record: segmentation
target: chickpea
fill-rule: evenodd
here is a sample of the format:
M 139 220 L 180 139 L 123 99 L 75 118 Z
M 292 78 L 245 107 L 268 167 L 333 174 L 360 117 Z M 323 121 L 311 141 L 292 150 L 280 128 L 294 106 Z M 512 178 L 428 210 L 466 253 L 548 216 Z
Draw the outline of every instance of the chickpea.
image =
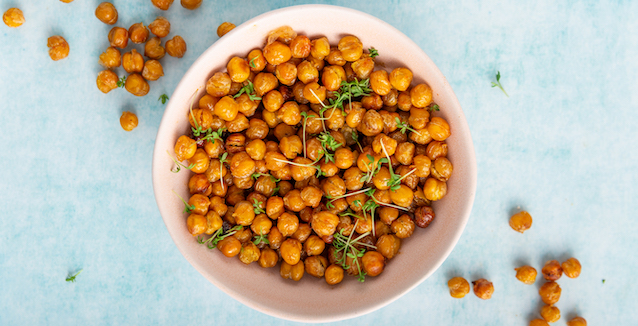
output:
M 364 269 L 368 276 L 377 276 L 382 273 L 385 266 L 385 260 L 384 256 L 380 253 L 376 251 L 368 251 L 363 255 L 362 260 L 363 269 Z
M 434 210 L 431 207 L 427 206 L 422 206 L 417 208 L 414 214 L 415 216 L 414 220 L 416 225 L 421 228 L 425 228 L 429 226 L 430 223 L 434 220 L 435 216 Z
M 427 125 L 427 129 L 431 137 L 435 140 L 439 141 L 443 141 L 450 136 L 450 127 L 446 120 L 442 118 L 438 117 L 433 117 Z
M 218 230 L 223 227 L 223 221 L 219 214 L 215 211 L 211 210 L 210 209 L 206 215 L 207 221 L 207 230 L 204 232 L 209 235 L 210 235 L 217 231 Z M 220 197 L 215 197 L 218 198 Z
M 310 55 L 315 58 L 319 60 L 323 60 L 330 52 L 330 45 L 328 40 L 326 37 L 322 37 L 318 39 L 316 39 L 311 41 L 311 46 Z
M 121 56 L 119 50 L 113 47 L 108 47 L 99 57 L 99 63 L 107 68 L 112 68 L 119 67 L 121 64 Z
M 228 74 L 233 82 L 240 83 L 244 82 L 249 77 L 250 73 L 250 68 L 247 61 L 245 59 L 235 56 L 229 60 L 227 66 Z
M 144 96 L 150 91 L 150 87 L 147 81 L 140 75 L 136 73 L 133 73 L 128 76 L 125 82 L 125 87 L 127 91 L 136 96 Z
M 542 285 L 539 290 L 539 294 L 542 300 L 545 304 L 552 305 L 559 301 L 561 293 L 561 288 L 557 283 L 553 281 L 549 281 Z
M 167 41 L 165 45 L 166 49 L 166 52 L 171 56 L 178 58 L 182 58 L 187 50 L 186 42 L 184 40 L 181 36 L 177 35 L 171 39 Z
M 287 263 L 286 261 L 283 261 L 280 268 L 280 275 L 285 279 L 291 279 L 295 281 L 299 281 L 303 277 L 304 273 L 304 262 L 300 261 L 297 263 L 292 265 Z
M 261 49 L 255 49 L 251 51 L 247 54 L 247 59 L 249 63 L 250 69 L 253 72 L 260 72 L 266 68 L 267 62 L 265 58 Z
M 304 87 L 303 94 L 305 99 L 314 104 L 319 104 L 323 102 L 326 98 L 326 89 L 324 86 L 320 86 L 317 82 L 311 82 Z
M 183 161 L 191 158 L 196 153 L 197 145 L 195 141 L 187 136 L 183 135 L 178 138 L 174 149 L 176 154 L 176 156 L 178 161 Z
M 426 155 L 432 160 L 434 160 L 440 157 L 445 157 L 447 156 L 448 148 L 447 144 L 445 142 L 437 141 L 433 141 L 428 144 L 426 151 Z
M 397 141 L 391 138 L 384 134 L 378 134 L 374 139 L 372 143 L 372 148 L 375 153 L 390 156 L 394 155 L 396 151 L 397 145 Z
M 151 0 L 154 6 L 160 9 L 165 11 L 169 9 L 173 2 L 173 0 Z
M 492 282 L 490 282 L 485 279 L 480 279 L 472 282 L 473 286 L 473 289 L 476 296 L 484 300 L 490 299 L 494 291 L 494 288 Z
M 277 253 L 272 249 L 268 247 L 264 247 L 266 248 L 261 249 L 261 254 L 258 260 L 259 265 L 264 268 L 269 268 L 274 267 L 277 263 L 279 258 Z
M 358 79 L 361 80 L 370 78 L 370 75 L 374 69 L 375 63 L 373 59 L 369 57 L 362 57 L 362 58 L 352 63 L 351 66 L 352 69 Z
M 389 74 L 389 80 L 392 86 L 399 91 L 403 92 L 407 90 L 412 82 L 413 76 L 412 72 L 409 69 L 402 67 L 396 68 Z
M 535 319 L 530 321 L 529 326 L 549 326 L 549 325 L 545 320 L 541 319 Z
M 226 34 L 236 27 L 235 25 L 229 22 L 224 22 L 218 26 L 217 31 L 217 35 L 220 37 L 224 36 Z
M 203 233 L 207 228 L 207 221 L 206 217 L 198 214 L 192 214 L 188 216 L 187 221 L 187 228 L 189 232 L 192 236 L 197 236 Z
M 387 95 L 390 91 L 392 87 L 389 80 L 388 73 L 384 70 L 378 70 L 371 73 L 370 78 L 370 87 L 376 94 L 381 95 Z
M 161 38 L 166 37 L 170 32 L 171 23 L 165 18 L 160 16 L 156 18 L 153 22 L 148 25 L 148 27 L 153 34 L 159 38 Z
M 432 176 L 440 181 L 446 182 L 452 174 L 453 168 L 452 164 L 448 159 L 444 157 L 440 157 L 433 161 L 431 167 L 431 172 L 430 170 Z M 428 160 L 430 158 L 425 158 Z
M 149 30 L 144 26 L 143 22 L 139 22 L 141 23 L 136 23 L 132 25 L 131 26 L 128 30 L 128 34 L 130 39 L 133 43 L 140 44 L 145 42 L 148 38 L 149 34 Z
M 299 220 L 297 216 L 287 212 L 285 212 L 279 216 L 277 220 L 277 227 L 278 229 L 284 237 L 292 236 L 299 228 Z
M 290 101 L 284 103 L 278 111 L 278 115 L 279 115 L 281 120 L 286 124 L 291 126 L 295 126 L 301 121 L 301 117 L 299 105 L 295 101 Z
M 400 206 L 405 207 L 409 207 L 413 201 L 414 193 L 410 188 L 403 184 L 401 184 L 399 189 L 390 192 L 390 197 L 393 203 Z
M 190 10 L 194 10 L 198 8 L 201 4 L 203 0 L 181 0 L 180 2 L 183 7 Z
M 576 278 L 580 275 L 581 271 L 581 265 L 579 261 L 575 258 L 571 257 L 573 258 L 570 258 L 566 261 L 561 264 L 562 269 L 566 276 L 570 278 Z
M 530 285 L 534 283 L 536 279 L 537 273 L 536 269 L 530 266 L 523 266 L 519 268 L 514 269 L 516 270 L 516 278 L 520 281 L 526 284 Z
M 252 118 L 249 123 L 249 127 L 247 131 L 246 132 L 246 136 L 250 139 L 265 139 L 269 131 L 269 128 L 267 124 L 263 120 Z
M 138 120 L 137 116 L 133 113 L 126 111 L 125 111 L 120 118 L 120 123 L 122 127 L 125 131 L 131 131 L 136 128 L 138 124 Z
M 288 137 L 282 137 L 279 144 L 279 149 L 288 159 L 292 159 L 296 158 L 298 154 L 303 153 L 303 147 L 301 139 L 296 135 L 292 135 Z
M 336 230 L 336 228 L 340 221 L 338 216 L 330 212 L 325 211 L 321 211 L 314 214 L 311 223 L 312 228 L 318 236 L 322 237 L 332 235 Z
M 114 89 L 118 88 L 117 83 L 119 81 L 119 77 L 111 70 L 104 70 L 99 73 L 96 81 L 98 89 L 104 93 L 107 93 Z
M 49 55 L 53 61 L 57 61 L 65 58 L 68 56 L 70 49 L 69 45 L 65 39 L 61 36 L 55 35 L 57 36 L 52 36 L 48 38 L 47 43 L 48 48 L 49 46 Z
M 152 59 L 158 60 L 164 57 L 165 55 L 165 51 L 164 47 L 162 47 L 160 38 L 156 37 L 151 37 L 146 43 L 144 49 L 144 55 Z
M 238 113 L 238 106 L 235 100 L 230 96 L 224 96 L 215 104 L 214 109 L 214 114 L 216 115 L 225 121 L 232 121 L 237 117 Z
M 294 63 L 288 61 L 276 66 L 275 71 L 275 75 L 278 79 L 281 84 L 289 86 L 292 86 L 295 82 L 298 74 L 297 67 Z
M 247 265 L 253 262 L 258 261 L 261 253 L 259 249 L 256 245 L 251 242 L 247 242 L 242 245 L 241 251 L 240 249 L 239 259 L 242 263 L 247 264 Z
M 446 183 L 430 177 L 426 181 L 424 186 L 423 191 L 427 199 L 431 201 L 436 201 L 442 199 L 446 195 L 447 191 L 447 185 Z
M 332 264 L 326 268 L 325 273 L 325 278 L 326 282 L 330 285 L 334 285 L 340 283 L 343 279 L 344 275 L 344 271 L 342 267 L 334 264 Z
M 341 38 L 338 44 L 338 48 L 341 52 L 344 59 L 351 62 L 355 61 L 360 59 L 363 53 L 363 46 L 361 41 L 355 36 L 349 35 Z
M 412 105 L 418 108 L 424 108 L 428 106 L 432 103 L 432 90 L 429 85 L 425 84 L 419 84 L 410 90 L 410 97 Z
M 295 265 L 300 261 L 302 245 L 298 240 L 291 238 L 287 238 L 281 245 L 280 252 L 283 260 L 287 263 L 291 265 Z
M 574 317 L 574 318 L 567 322 L 567 326 L 587 326 L 587 323 L 585 319 L 581 317 Z
M 341 82 L 345 80 L 345 73 L 342 67 L 338 66 L 326 66 L 322 72 L 322 82 L 327 91 L 336 91 L 341 87 Z M 368 98 L 367 96 L 363 99 Z
M 294 189 L 290 191 L 284 196 L 284 204 L 285 208 L 294 212 L 298 212 L 305 208 L 306 206 L 302 198 L 299 190 L 298 189 Z
M 396 234 L 397 237 L 402 239 L 410 237 L 414 233 L 415 225 L 408 215 L 403 215 L 391 223 L 391 228 L 392 232 Z
M 228 257 L 232 257 L 237 256 L 240 252 L 242 248 L 242 244 L 235 236 L 230 236 L 223 239 L 217 243 L 217 248 L 224 256 Z
M 192 172 L 200 174 L 205 172 L 208 168 L 210 163 L 209 161 L 210 161 L 208 156 L 204 150 L 200 148 L 198 148 L 193 156 L 189 159 L 188 158 L 189 165 L 194 164 L 191 170 Z
M 532 218 L 529 213 L 525 211 L 521 211 L 511 216 L 509 223 L 510 227 L 514 230 L 518 232 L 523 233 L 532 227 Z
M 116 23 L 118 19 L 118 13 L 114 5 L 108 2 L 101 2 L 96 9 L 95 14 L 96 17 L 105 24 L 112 25 Z
M 344 58 L 342 52 L 336 48 L 331 48 L 331 52 L 329 54 L 325 59 L 329 64 L 337 66 L 344 66 L 347 62 Z M 347 75 L 344 79 L 345 80 L 347 79 Z M 344 72 L 345 74 L 345 70 L 344 68 Z
M 302 61 L 297 67 L 297 77 L 302 83 L 307 84 L 313 82 L 317 82 L 319 75 L 317 68 L 312 65 L 309 61 Z
M 462 298 L 470 292 L 470 288 L 469 284 L 464 278 L 460 277 L 454 277 L 448 281 L 448 286 L 450 293 L 450 295 L 454 298 Z
M 550 260 L 545 263 L 545 265 L 542 269 L 542 273 L 544 278 L 549 281 L 555 281 L 559 279 L 562 275 L 563 271 L 561 266 L 559 262 L 556 260 Z
M 325 243 L 321 238 L 316 235 L 310 235 L 306 241 L 304 243 L 304 250 L 307 256 L 314 256 L 322 254 L 325 248 Z
M 272 90 L 265 94 L 262 98 L 262 103 L 264 107 L 264 109 L 270 111 L 270 112 L 274 112 L 280 109 L 284 102 L 284 99 L 282 93 L 277 90 Z
M 122 57 L 122 66 L 126 72 L 131 73 L 142 73 L 144 65 L 144 60 L 142 55 L 138 53 L 135 49 L 132 49 L 131 52 L 124 53 Z
M 304 262 L 305 270 L 308 274 L 318 278 L 324 277 L 325 272 L 328 265 L 328 262 L 326 258 L 322 256 L 311 256 L 306 258 Z
M 552 305 L 546 305 L 541 308 L 541 309 L 540 313 L 543 319 L 548 322 L 551 323 L 558 321 L 560 318 L 560 310 L 556 307 Z
M 12 28 L 16 28 L 22 25 L 25 21 L 25 19 L 23 13 L 20 9 L 16 8 L 9 8 L 3 15 L 3 21 L 7 26 Z
M 274 66 L 281 64 L 290 60 L 292 54 L 290 48 L 286 44 L 276 41 L 272 43 L 265 46 L 263 50 L 263 54 L 269 64 L 276 65 Z
M 395 157 L 398 162 L 404 165 L 408 165 L 412 164 L 414 155 L 415 154 L 416 146 L 412 143 L 406 142 L 398 143 L 394 158 Z M 429 166 L 427 170 L 429 172 Z M 417 169 L 417 173 L 420 171 Z M 417 168 L 418 169 L 418 165 Z
M 147 80 L 154 81 L 158 79 L 162 76 L 164 75 L 163 68 L 160 62 L 156 60 L 148 60 L 145 64 L 142 72 L 142 76 Z
M 382 254 L 385 258 L 390 259 L 397 255 L 401 246 L 401 239 L 397 236 L 393 234 L 387 234 L 379 236 L 379 234 L 376 235 L 380 237 L 376 242 L 377 251 Z
M 313 186 L 306 186 L 308 187 L 304 187 L 300 193 L 300 195 L 305 205 L 306 206 L 315 208 L 318 207 L 321 201 L 322 197 L 322 191 L 317 188 Z
M 375 136 L 383 131 L 384 126 L 383 119 L 377 111 L 373 110 L 368 110 L 364 115 L 361 122 L 357 127 L 357 130 L 364 134 L 366 136 Z
M 278 85 L 278 79 L 274 74 L 270 73 L 265 73 L 263 72 L 256 75 L 253 82 L 255 91 L 257 95 L 262 97 L 266 94 L 275 89 Z
M 207 93 L 213 97 L 219 98 L 225 96 L 229 94 L 232 81 L 229 75 L 221 72 L 217 72 L 207 81 L 206 88 Z
M 260 139 L 255 139 L 246 144 L 246 145 L 245 149 L 248 155 L 254 160 L 263 160 L 266 152 L 266 146 L 264 141 Z
M 108 35 L 108 39 L 112 47 L 125 48 L 128 44 L 128 32 L 125 28 L 119 27 L 113 27 L 110 31 Z
M 416 169 L 415 174 L 417 177 L 424 178 L 430 176 L 431 164 L 432 166 L 431 161 L 427 156 L 423 155 L 418 155 L 414 157 L 413 161 Z

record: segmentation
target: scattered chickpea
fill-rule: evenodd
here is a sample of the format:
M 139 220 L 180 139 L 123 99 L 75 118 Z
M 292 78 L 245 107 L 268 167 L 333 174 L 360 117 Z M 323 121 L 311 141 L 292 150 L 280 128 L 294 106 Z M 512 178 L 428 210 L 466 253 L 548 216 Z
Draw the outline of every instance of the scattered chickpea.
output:
M 69 3 L 73 2 L 73 0 L 59 0 L 64 3 Z
M 220 37 L 224 36 L 226 34 L 236 27 L 235 25 L 229 22 L 222 22 L 217 29 L 217 35 Z
M 148 25 L 148 27 L 153 34 L 160 38 L 166 37 L 170 32 L 170 22 L 165 18 L 160 16 L 155 19 L 152 23 Z
M 167 10 L 169 9 L 173 2 L 173 0 L 151 0 L 152 4 L 156 7 L 162 10 Z
M 545 283 L 539 290 L 539 294 L 541 298 L 544 303 L 549 305 L 554 304 L 560 299 L 561 291 L 561 287 L 555 282 L 551 281 Z
M 162 47 L 160 38 L 158 37 L 153 37 L 146 42 L 145 47 L 144 55 L 152 59 L 158 60 L 164 57 L 165 53 L 165 51 L 164 47 Z
M 165 45 L 166 51 L 169 55 L 174 57 L 181 58 L 183 57 L 187 49 L 186 43 L 182 37 L 178 35 L 177 35 L 172 38 L 172 39 L 167 41 Z
M 122 128 L 126 131 L 131 131 L 136 128 L 138 124 L 138 120 L 137 116 L 133 113 L 126 111 L 125 111 L 120 118 L 120 123 Z
M 484 300 L 490 299 L 494 291 L 494 288 L 492 283 L 485 279 L 478 279 L 480 280 L 473 281 L 473 289 L 476 296 Z
M 96 9 L 95 14 L 97 18 L 105 24 L 112 25 L 116 23 L 118 19 L 118 13 L 114 5 L 108 2 L 101 2 Z
M 576 278 L 580 275 L 581 271 L 581 265 L 579 261 L 575 258 L 571 257 L 573 258 L 570 258 L 566 261 L 561 264 L 562 269 L 565 275 L 570 278 Z
M 536 269 L 530 266 L 523 266 L 515 269 L 517 273 L 516 274 L 516 278 L 520 281 L 526 284 L 532 284 L 536 281 L 537 273 Z
M 123 49 L 128 45 L 128 32 L 125 28 L 119 27 L 113 27 L 109 33 L 108 35 L 108 39 L 112 47 L 117 47 Z
M 545 320 L 541 319 L 535 319 L 530 321 L 529 326 L 549 326 L 549 325 Z
M 343 279 L 344 275 L 344 271 L 342 267 L 338 265 L 333 264 L 327 267 L 324 275 L 326 282 L 330 285 L 334 285 L 340 283 Z
M 560 318 L 560 310 L 556 307 L 552 305 L 546 305 L 541 308 L 541 309 L 540 313 L 543 319 L 549 323 L 553 323 L 559 320 Z
M 203 0 L 181 0 L 181 5 L 185 8 L 191 10 L 197 9 L 201 4 Z
M 142 55 L 135 50 L 137 49 L 132 49 L 131 52 L 125 53 L 122 57 L 122 66 L 126 72 L 131 73 L 135 72 L 139 73 L 143 71 L 144 63 L 144 59 Z
M 532 218 L 529 213 L 525 211 L 521 211 L 511 216 L 509 223 L 510 227 L 514 230 L 518 232 L 523 233 L 532 227 Z
M 120 51 L 113 47 L 108 47 L 99 57 L 99 63 L 104 66 L 108 68 L 112 68 L 119 67 L 121 64 L 121 56 Z
M 146 42 L 149 36 L 149 30 L 144 26 L 143 22 L 132 24 L 128 31 L 129 36 L 130 40 L 134 43 L 139 44 Z
M 16 28 L 22 25 L 25 21 L 24 15 L 23 14 L 21 10 L 17 8 L 9 8 L 3 15 L 3 20 L 6 25 L 12 28 Z
M 546 262 L 544 267 L 542 269 L 542 273 L 544 278 L 549 281 L 555 281 L 559 279 L 562 275 L 563 271 L 561 266 L 557 260 L 551 260 Z
M 109 70 L 104 70 L 99 73 L 97 79 L 97 85 L 98 89 L 104 93 L 107 93 L 116 88 L 117 88 L 117 83 L 119 79 L 117 75 L 113 71 Z
M 150 87 L 147 81 L 140 75 L 136 73 L 133 73 L 128 76 L 125 83 L 125 87 L 127 91 L 136 96 L 142 96 L 146 95 L 149 91 Z
M 52 60 L 57 61 L 66 58 L 68 55 L 70 50 L 69 45 L 65 39 L 61 36 L 56 35 L 48 38 L 47 46 L 49 47 L 49 54 Z
M 448 288 L 449 286 L 450 295 L 454 298 L 462 298 L 470 292 L 470 286 L 468 282 L 464 278 L 460 277 L 454 277 L 448 281 Z
M 576 317 L 567 322 L 567 326 L 587 326 L 587 322 L 584 318 L 580 317 Z
M 154 81 L 158 79 L 162 76 L 164 75 L 163 68 L 160 62 L 156 60 L 148 60 L 144 65 L 143 72 L 142 70 L 142 75 L 145 79 L 150 81 Z

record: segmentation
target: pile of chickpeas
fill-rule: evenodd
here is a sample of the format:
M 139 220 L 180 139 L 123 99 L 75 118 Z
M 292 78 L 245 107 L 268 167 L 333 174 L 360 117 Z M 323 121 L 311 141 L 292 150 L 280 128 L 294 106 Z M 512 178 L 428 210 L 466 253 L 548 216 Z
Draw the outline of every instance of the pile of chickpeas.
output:
M 256 262 L 263 268 L 272 268 L 280 262 L 280 276 L 297 281 L 307 273 L 332 285 L 342 282 L 344 274 L 377 276 L 384 270 L 386 263 L 398 254 L 403 241 L 411 236 L 417 227 L 425 228 L 436 218 L 431 203 L 444 197 L 453 167 L 447 157 L 450 128 L 445 119 L 431 116 L 432 90 L 427 84 L 412 85 L 412 71 L 403 67 L 388 72 L 377 67 L 374 59 L 356 36 L 345 36 L 332 45 L 326 37 L 311 39 L 284 27 L 272 33 L 266 46 L 229 59 L 226 70 L 213 72 L 205 87 L 207 92 L 190 108 L 184 107 L 192 128 L 190 133 L 179 137 L 174 147 L 175 157 L 193 172 L 188 184 L 191 196 L 187 203 L 192 210 L 186 219 L 187 230 L 202 242 L 206 235 L 223 234 L 234 228 L 235 232 L 217 243 L 216 248 L 227 257 L 237 256 L 245 264 Z M 343 82 L 367 82 L 371 91 L 368 95 L 344 101 L 343 107 L 327 107 L 336 98 Z M 354 246 L 363 255 L 343 258 L 343 252 L 335 249 L 335 235 L 361 239 Z M 223 132 L 220 140 L 205 139 L 205 133 L 193 133 L 196 129 Z M 321 141 L 322 137 L 333 138 L 338 148 L 326 149 Z M 400 184 L 390 190 L 389 181 L 393 175 L 402 177 Z M 373 215 L 362 206 L 369 201 L 378 205 Z M 254 88 L 254 93 L 238 95 L 240 88 Z M 401 132 L 397 123 L 405 124 L 413 131 Z M 325 153 L 335 155 L 333 160 L 325 159 Z M 382 158 L 389 159 L 391 167 Z

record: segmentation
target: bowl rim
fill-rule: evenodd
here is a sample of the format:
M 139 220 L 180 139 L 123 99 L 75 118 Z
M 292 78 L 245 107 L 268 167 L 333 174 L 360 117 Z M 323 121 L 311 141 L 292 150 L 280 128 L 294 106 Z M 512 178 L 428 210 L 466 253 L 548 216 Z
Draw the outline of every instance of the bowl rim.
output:
M 236 34 L 248 29 L 258 22 L 285 12 L 318 9 L 325 9 L 345 12 L 350 15 L 355 15 L 383 26 L 397 35 L 401 42 L 410 43 L 424 60 L 433 67 L 433 74 L 430 78 L 444 81 L 442 86 L 450 92 L 452 102 L 461 109 L 459 119 L 460 125 L 455 125 L 455 129 L 461 128 L 468 134 L 469 138 L 466 149 L 468 154 L 467 167 L 470 179 L 466 181 L 469 195 L 465 201 L 466 205 L 459 220 L 460 224 L 453 234 L 453 238 L 446 247 L 429 272 L 423 274 L 417 281 L 394 295 L 361 309 L 347 313 L 340 313 L 324 316 L 302 317 L 302 316 L 271 309 L 267 309 L 244 295 L 230 288 L 209 275 L 206 270 L 194 259 L 190 259 L 191 255 L 186 249 L 175 241 L 177 231 L 169 229 L 166 217 L 161 213 L 162 204 L 158 197 L 158 174 L 155 162 L 160 159 L 162 152 L 157 141 L 160 134 L 165 133 L 165 129 L 171 129 L 172 125 L 166 119 L 172 100 L 167 105 L 157 132 L 152 159 L 152 181 L 154 196 L 164 223 L 171 238 L 180 252 L 192 266 L 210 282 L 234 299 L 249 307 L 258 311 L 275 317 L 293 321 L 310 323 L 331 322 L 354 318 L 373 312 L 388 305 L 412 290 L 437 271 L 450 254 L 458 242 L 467 224 L 474 203 L 477 184 L 477 171 L 476 156 L 472 138 L 466 118 L 461 106 L 452 88 L 443 74 L 421 47 L 402 32 L 388 23 L 372 15 L 353 9 L 334 5 L 314 4 L 305 4 L 285 7 L 266 12 L 246 21 L 229 32 L 225 35 L 229 38 Z M 190 76 L 197 73 L 196 69 L 209 55 L 223 45 L 216 40 L 197 58 L 183 76 L 170 97 L 173 99 L 175 93 L 181 92 Z

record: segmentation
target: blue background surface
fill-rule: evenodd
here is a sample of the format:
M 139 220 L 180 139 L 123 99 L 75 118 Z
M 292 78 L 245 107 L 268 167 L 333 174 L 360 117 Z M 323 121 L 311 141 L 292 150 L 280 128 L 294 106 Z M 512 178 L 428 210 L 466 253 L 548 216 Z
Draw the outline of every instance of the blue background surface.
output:
M 540 269 L 545 260 L 577 257 L 584 267 L 580 278 L 558 280 L 564 291 L 558 305 L 564 317 L 556 325 L 565 325 L 566 318 L 582 315 L 593 325 L 632 325 L 638 320 L 636 238 L 638 135 L 638 1 L 382 1 L 321 1 L 351 7 L 381 18 L 405 33 L 423 48 L 448 78 L 465 111 L 475 144 L 479 174 L 476 200 L 466 231 L 448 259 L 434 275 L 399 300 L 378 311 L 340 324 L 525 325 L 538 314 L 541 304 L 536 290 L 542 282 L 527 286 L 515 280 L 513 268 L 527 263 Z M 250 1 L 216 2 L 206 0 L 196 12 L 183 9 L 177 0 L 166 13 L 152 7 L 150 0 L 138 1 L 113 0 L 119 12 L 118 26 L 127 27 L 141 20 L 148 24 L 158 15 L 166 16 L 172 24 L 171 35 L 182 35 L 189 46 L 185 58 L 162 58 L 166 76 L 151 84 L 150 94 L 140 99 L 119 88 L 104 96 L 95 86 L 99 54 L 108 46 L 107 34 L 111 27 L 99 22 L 93 14 L 99 1 L 87 0 L 65 4 L 58 1 L 1 0 L 0 11 L 16 6 L 23 10 L 27 23 L 14 30 L 0 24 L 0 153 L 4 166 L 0 171 L 0 325 L 85 324 L 107 325 L 128 324 L 290 324 L 247 308 L 213 286 L 184 259 L 171 240 L 156 207 L 151 185 L 151 154 L 164 107 L 157 99 L 163 93 L 171 94 L 185 71 L 205 49 L 218 39 L 215 30 L 223 20 L 238 24 L 269 10 L 309 2 L 284 0 L 254 3 Z M 454 275 L 471 280 L 483 277 L 495 282 L 494 297 L 484 302 L 471 294 L 460 300 L 450 298 L 445 282 Z M 57 33 L 65 37 L 72 49 L 68 58 L 54 63 L 47 55 L 46 38 Z M 522 235 L 511 230 L 507 222 L 511 211 L 519 207 L 530 211 L 535 220 L 531 230 Z M 120 128 L 119 117 L 127 109 L 139 115 L 139 127 L 129 134 Z M 498 69 L 510 98 L 489 85 Z M 76 283 L 64 282 L 68 273 L 84 268 Z

